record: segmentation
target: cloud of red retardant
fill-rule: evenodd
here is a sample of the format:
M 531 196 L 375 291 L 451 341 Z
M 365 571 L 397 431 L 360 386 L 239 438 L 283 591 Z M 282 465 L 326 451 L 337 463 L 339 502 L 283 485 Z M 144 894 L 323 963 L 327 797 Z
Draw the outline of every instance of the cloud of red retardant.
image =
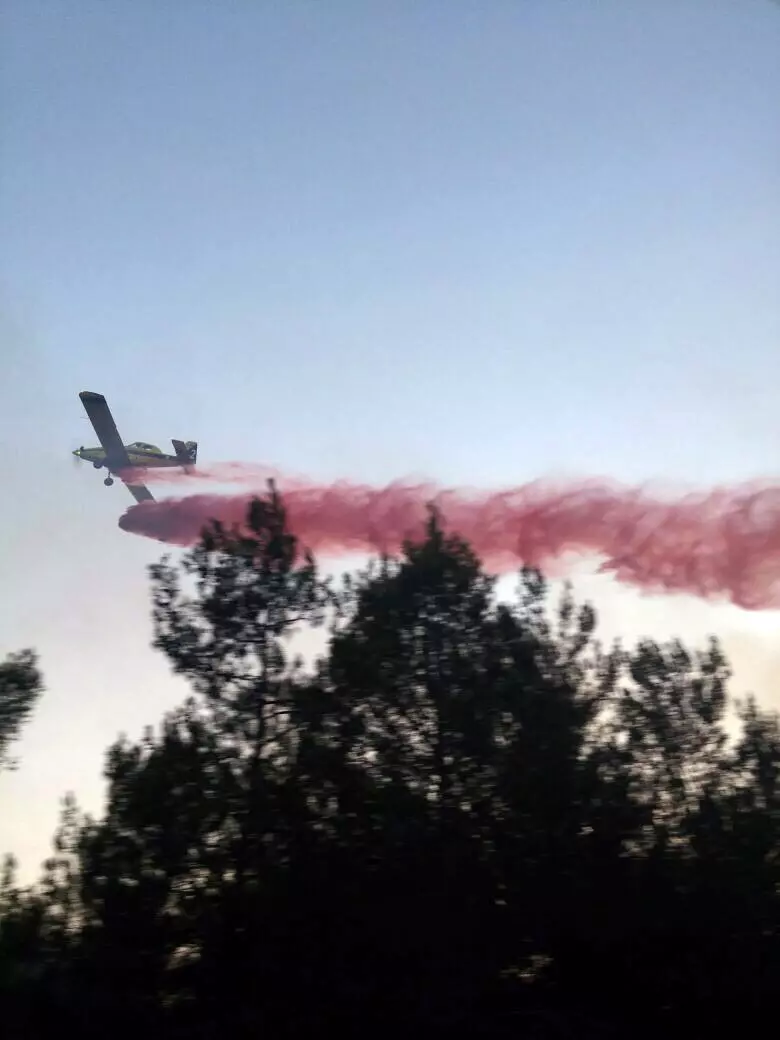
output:
M 498 492 L 441 489 L 433 484 L 398 483 L 377 487 L 341 481 L 328 485 L 311 484 L 302 479 L 285 479 L 272 471 L 233 464 L 175 479 L 233 481 L 255 488 L 238 495 L 202 494 L 134 505 L 119 519 L 121 529 L 180 546 L 193 545 L 212 518 L 241 527 L 252 495 L 264 494 L 267 477 L 274 476 L 286 507 L 291 528 L 304 546 L 322 554 L 342 555 L 350 552 L 397 551 L 404 539 L 420 535 L 430 502 L 438 508 L 445 528 L 465 538 L 490 570 L 499 573 L 514 570 L 524 562 L 542 568 L 570 552 L 601 557 L 600 569 L 644 591 L 686 593 L 709 599 L 725 598 L 747 609 L 780 609 L 780 484 L 760 483 L 664 497 L 645 488 L 623 487 L 600 480 L 558 485 L 541 480 Z M 170 482 L 172 474 L 160 474 L 150 479 Z

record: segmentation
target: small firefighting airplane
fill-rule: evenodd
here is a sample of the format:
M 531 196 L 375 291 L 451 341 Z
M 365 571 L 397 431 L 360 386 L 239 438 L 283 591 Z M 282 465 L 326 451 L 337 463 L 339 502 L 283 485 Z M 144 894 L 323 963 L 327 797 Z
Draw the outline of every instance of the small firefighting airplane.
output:
M 196 464 L 198 442 L 172 439 L 175 455 L 167 455 L 154 445 L 138 441 L 124 446 L 104 396 L 97 393 L 82 391 L 79 396 L 100 441 L 101 447 L 89 448 L 81 447 L 72 452 L 76 458 L 90 462 L 96 469 L 105 468 L 109 474 L 103 481 L 107 487 L 114 483 L 111 474 L 119 474 L 125 469 L 148 468 L 181 467 L 187 472 Z M 154 497 L 144 484 L 129 484 L 125 482 L 128 489 L 137 502 L 154 501 Z

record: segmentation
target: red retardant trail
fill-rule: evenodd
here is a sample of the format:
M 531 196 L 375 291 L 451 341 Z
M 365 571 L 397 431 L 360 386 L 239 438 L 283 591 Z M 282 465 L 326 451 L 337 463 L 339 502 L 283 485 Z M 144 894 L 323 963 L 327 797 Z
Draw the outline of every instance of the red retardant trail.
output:
M 200 494 L 134 505 L 119 519 L 121 529 L 181 546 L 193 545 L 212 518 L 229 526 L 243 524 L 250 497 L 265 494 L 268 477 L 273 477 L 284 499 L 291 528 L 305 546 L 319 553 L 397 551 L 404 539 L 421 534 L 429 503 L 438 507 L 445 528 L 465 538 L 490 570 L 500 573 L 516 569 L 522 562 L 542 568 L 570 552 L 602 557 L 600 570 L 647 592 L 679 592 L 710 599 L 725 598 L 746 609 L 780 609 L 780 484 L 758 483 L 665 497 L 644 488 L 623 487 L 600 479 L 559 485 L 539 480 L 499 492 L 445 489 L 432 485 L 397 482 L 381 488 L 341 481 L 325 486 L 282 476 L 270 469 L 230 464 L 185 475 L 150 471 L 143 475 L 147 482 L 233 482 L 252 489 L 237 495 Z

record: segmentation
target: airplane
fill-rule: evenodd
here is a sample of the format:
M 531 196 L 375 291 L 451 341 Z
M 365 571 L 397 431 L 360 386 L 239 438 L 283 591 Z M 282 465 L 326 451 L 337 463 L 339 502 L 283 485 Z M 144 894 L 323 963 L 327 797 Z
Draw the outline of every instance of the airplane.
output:
M 181 467 L 188 473 L 197 461 L 197 442 L 172 439 L 175 455 L 164 454 L 156 445 L 138 441 L 127 445 L 123 444 L 105 397 L 101 394 L 82 390 L 79 396 L 100 442 L 101 447 L 89 448 L 81 447 L 71 453 L 77 458 L 91 463 L 96 469 L 105 468 L 109 474 L 103 481 L 107 487 L 114 483 L 111 474 L 120 474 L 122 470 L 133 468 L 161 468 Z M 154 501 L 154 497 L 145 485 L 124 483 L 137 502 Z

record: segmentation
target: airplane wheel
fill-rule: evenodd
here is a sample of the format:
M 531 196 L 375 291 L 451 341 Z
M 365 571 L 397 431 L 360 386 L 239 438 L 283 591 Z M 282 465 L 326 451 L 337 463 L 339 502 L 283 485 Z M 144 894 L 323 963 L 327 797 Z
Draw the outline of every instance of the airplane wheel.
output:
M 99 461 L 94 461 L 92 466 L 96 469 L 100 469 L 102 467 L 102 463 Z
M 111 477 L 107 477 L 104 481 L 104 485 L 108 487 L 113 485 L 114 481 Z

